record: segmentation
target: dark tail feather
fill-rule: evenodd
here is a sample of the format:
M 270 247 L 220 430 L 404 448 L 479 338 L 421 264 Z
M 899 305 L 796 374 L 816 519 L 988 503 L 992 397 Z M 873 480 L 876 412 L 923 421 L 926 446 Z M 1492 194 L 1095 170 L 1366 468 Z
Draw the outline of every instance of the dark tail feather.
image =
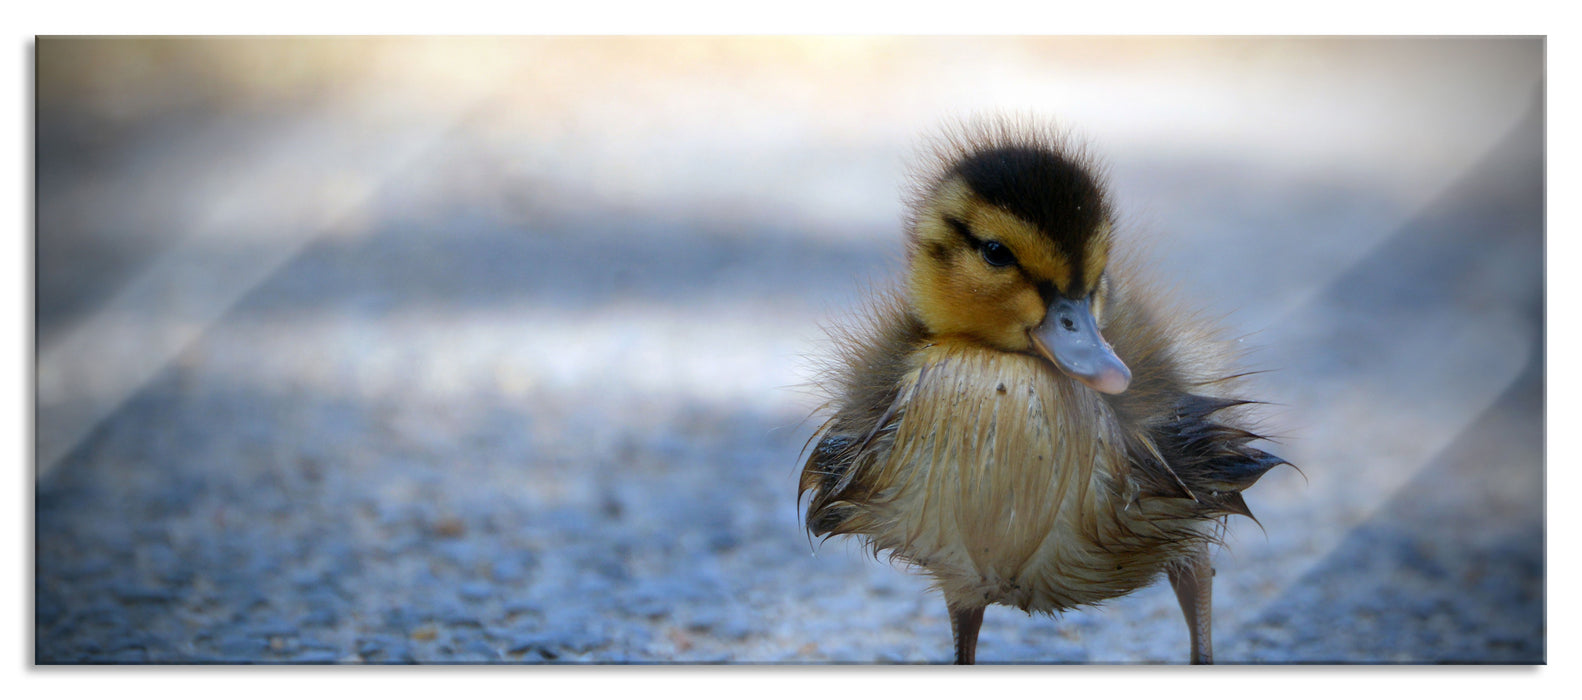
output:
M 1215 419 L 1213 415 L 1226 409 L 1255 402 L 1245 400 L 1184 394 L 1176 402 L 1171 417 L 1151 433 L 1158 452 L 1139 456 L 1138 460 L 1153 474 L 1169 474 L 1177 478 L 1211 513 L 1244 515 L 1256 521 L 1241 494 L 1275 466 L 1289 463 L 1282 458 L 1246 444 L 1265 437 L 1247 429 Z M 1166 495 L 1179 489 L 1169 489 L 1161 476 L 1155 494 Z
M 1284 459 L 1259 449 L 1242 446 L 1226 457 L 1211 460 L 1200 473 L 1203 483 L 1213 490 L 1239 492 L 1250 487 L 1275 466 L 1287 463 Z
M 1256 402 L 1247 400 L 1224 398 L 1187 394 L 1176 403 L 1176 414 L 1178 419 L 1188 416 L 1196 416 L 1201 417 L 1213 414 L 1223 409 Z
M 1252 513 L 1243 496 L 1240 492 L 1230 492 L 1215 495 L 1211 500 L 1214 506 L 1230 514 L 1243 515 L 1257 522 L 1256 516 Z

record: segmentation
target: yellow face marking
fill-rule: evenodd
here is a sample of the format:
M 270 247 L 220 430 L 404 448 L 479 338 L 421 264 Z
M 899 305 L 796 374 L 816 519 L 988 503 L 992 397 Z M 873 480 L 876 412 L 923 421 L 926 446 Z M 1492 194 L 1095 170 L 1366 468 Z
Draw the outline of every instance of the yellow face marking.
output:
M 955 234 L 943 223 L 950 217 L 965 222 L 978 239 L 997 241 L 1010 247 L 1020 266 L 1038 280 L 1048 280 L 1061 289 L 1069 289 L 1076 280 L 1069 260 L 1057 250 L 1028 222 L 977 197 L 959 177 L 944 183 L 929 201 L 920 218 L 921 244 L 954 245 Z
M 959 178 L 942 183 L 920 208 L 911 241 L 909 288 L 915 310 L 928 329 L 938 336 L 959 336 L 1011 351 L 1029 351 L 1028 331 L 1043 321 L 1048 309 L 1039 287 L 1047 282 L 1067 295 L 1086 292 L 1096 288 L 1107 261 L 1109 232 L 1107 226 L 1087 241 L 1081 269 L 1048 237 L 1026 221 L 979 198 Z M 996 266 L 986 263 L 980 247 L 991 240 L 1007 246 L 1016 258 L 1016 265 Z M 965 225 L 965 231 L 951 221 Z
M 978 247 L 948 222 L 954 219 L 966 224 L 972 236 L 982 241 L 996 240 L 1006 244 L 1020 260 L 1028 246 L 995 232 L 1006 223 L 991 213 L 983 219 L 988 208 L 958 180 L 944 183 L 921 209 L 913 235 L 909 279 L 910 296 L 921 319 L 933 333 L 943 336 L 960 336 L 1012 351 L 1024 351 L 1028 343 L 1025 329 L 1038 322 L 1045 311 L 1036 289 L 1015 266 L 995 267 L 986 264 Z
M 1097 322 L 1102 326 L 1105 324 L 1105 310 L 1109 296 L 1109 281 L 1107 276 L 1101 275 L 1094 289 L 1090 310 Z
M 957 215 L 971 208 L 976 201 L 970 190 L 960 178 L 956 178 L 942 184 L 929 200 L 925 218 L 940 218 L 951 215 Z
M 1069 289 L 1073 281 L 1073 270 L 1069 260 L 1051 245 L 1032 225 L 1002 209 L 979 202 L 971 218 L 967 219 L 976 234 L 986 240 L 996 240 L 1010 247 L 1017 257 L 1019 265 L 1036 280 L 1048 280 L 1061 289 Z
M 1085 267 L 1083 281 L 1083 289 L 1092 290 L 1097 288 L 1100 278 L 1107 266 L 1111 237 L 1111 225 L 1106 221 L 1087 239 L 1084 254 L 1084 261 Z

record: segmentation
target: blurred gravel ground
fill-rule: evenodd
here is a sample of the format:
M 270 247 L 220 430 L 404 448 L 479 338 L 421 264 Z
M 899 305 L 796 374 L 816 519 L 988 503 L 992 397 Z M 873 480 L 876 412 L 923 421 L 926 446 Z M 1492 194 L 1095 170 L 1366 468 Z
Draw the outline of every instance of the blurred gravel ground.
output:
M 1541 663 L 1545 661 L 1542 44 L 1534 41 L 977 41 L 939 40 L 228 42 L 196 45 L 41 41 L 37 159 L 39 395 L 34 644 L 37 663 L 934 663 L 949 660 L 949 619 L 921 579 L 868 559 L 855 542 L 809 543 L 795 508 L 797 461 L 817 400 L 802 391 L 824 322 L 897 273 L 900 165 L 912 136 L 948 108 L 1068 104 L 1110 162 L 1120 207 L 1163 275 L 1249 338 L 1280 452 L 1304 470 L 1275 470 L 1248 495 L 1264 527 L 1238 519 L 1216 561 L 1216 657 L 1225 663 Z M 1043 619 L 996 607 L 986 615 L 979 657 L 989 663 L 1181 663 L 1187 636 L 1168 586 L 1157 585 L 1104 607 Z M 1201 95 L 1167 120 L 1147 99 Z

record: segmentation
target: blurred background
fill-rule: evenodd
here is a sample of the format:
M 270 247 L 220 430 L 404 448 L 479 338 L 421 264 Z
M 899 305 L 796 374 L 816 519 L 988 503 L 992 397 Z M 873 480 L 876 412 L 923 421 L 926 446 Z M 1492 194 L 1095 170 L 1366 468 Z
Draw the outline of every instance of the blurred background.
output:
M 1010 112 L 1043 115 L 1074 129 L 1105 159 L 1126 238 L 1180 294 L 1244 337 L 1277 451 L 1302 469 L 1277 468 L 1247 494 L 1262 525 L 1236 518 L 1217 560 L 1215 634 L 1219 662 L 1541 663 L 1545 660 L 1544 365 L 1545 44 L 1542 38 L 1039 38 L 697 37 L 44 39 L 36 40 L 36 469 L 35 662 L 932 663 L 950 660 L 949 618 L 924 580 L 871 559 L 852 541 L 808 542 L 795 504 L 799 451 L 817 424 L 809 381 L 823 330 L 900 274 L 903 181 L 925 137 L 948 119 Z M 1173 596 L 1162 583 L 1103 607 L 1046 619 L 999 607 L 987 612 L 978 657 L 988 663 L 1184 663 L 1189 641 Z

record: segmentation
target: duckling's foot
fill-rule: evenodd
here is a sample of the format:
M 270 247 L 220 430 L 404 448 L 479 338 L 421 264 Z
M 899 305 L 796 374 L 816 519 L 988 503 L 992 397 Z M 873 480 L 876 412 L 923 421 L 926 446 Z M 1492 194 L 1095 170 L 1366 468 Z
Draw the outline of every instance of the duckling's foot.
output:
M 1213 571 L 1207 543 L 1202 541 L 1192 554 L 1166 569 L 1191 635 L 1191 664 L 1212 664 L 1211 612 L 1212 606 L 1212 583 Z
M 975 650 L 984 611 L 984 606 L 968 607 L 959 607 L 948 603 L 955 649 L 955 665 L 975 665 Z

